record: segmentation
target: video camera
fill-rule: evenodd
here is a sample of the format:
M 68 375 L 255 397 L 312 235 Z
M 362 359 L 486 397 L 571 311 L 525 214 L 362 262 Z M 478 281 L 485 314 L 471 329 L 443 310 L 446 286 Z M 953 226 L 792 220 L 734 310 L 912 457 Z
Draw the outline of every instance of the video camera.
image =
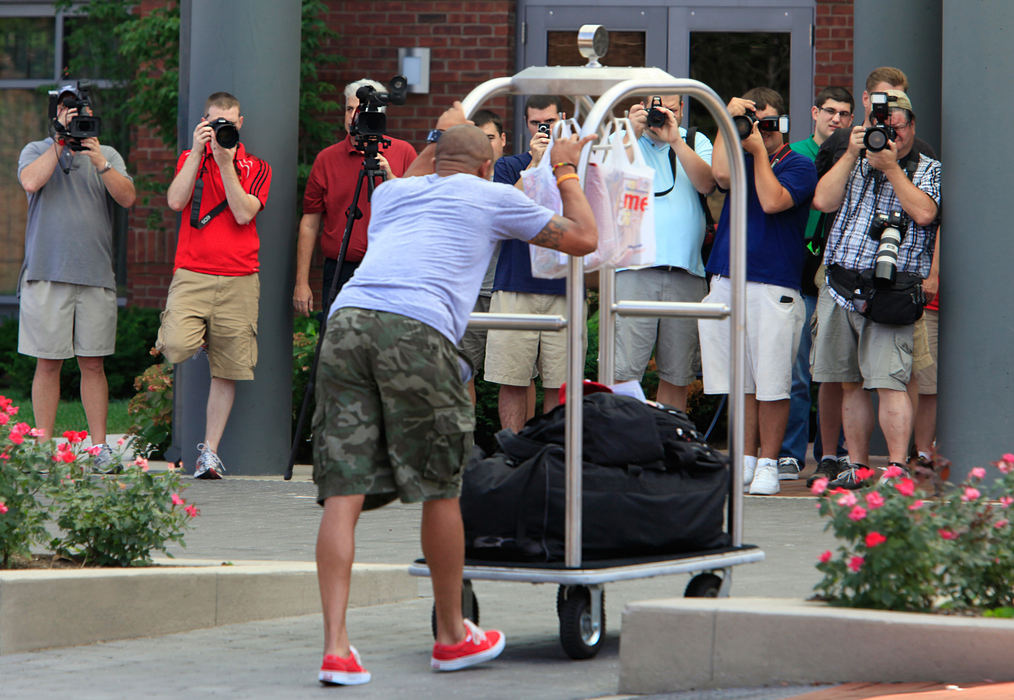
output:
M 894 141 L 897 137 L 896 129 L 888 124 L 890 108 L 890 103 L 896 101 L 897 98 L 884 92 L 875 92 L 870 94 L 871 113 L 870 118 L 872 126 L 868 127 L 864 135 L 863 142 L 868 151 L 877 152 L 885 149 L 889 140 Z
M 92 113 L 90 94 L 90 86 L 79 81 L 76 86 L 68 84 L 56 90 L 49 91 L 49 116 L 53 130 L 57 136 L 64 139 L 73 152 L 85 150 L 81 142 L 84 138 L 99 137 L 101 129 L 101 119 Z M 66 127 L 57 119 L 58 108 L 61 104 L 68 109 L 78 109 L 78 114 L 72 118 Z
M 877 212 L 874 216 L 868 232 L 871 237 L 879 242 L 875 258 L 873 281 L 876 287 L 884 288 L 892 286 L 897 276 L 897 264 L 900 246 L 904 237 L 907 222 L 902 212 L 894 211 L 889 213 Z
M 774 116 L 758 119 L 754 111 L 747 110 L 745 114 L 734 116 L 733 120 L 737 130 L 740 140 L 746 139 L 752 131 L 753 124 L 757 123 L 759 131 L 778 132 L 785 134 L 789 133 L 789 115 L 784 115 Z
M 391 104 L 402 105 L 406 100 L 408 86 L 406 77 L 401 76 L 394 76 L 389 83 L 390 92 L 379 92 L 368 84 L 357 89 L 356 96 L 359 102 L 351 124 L 350 133 L 356 137 L 357 147 L 371 141 L 379 143 L 386 132 L 386 105 Z

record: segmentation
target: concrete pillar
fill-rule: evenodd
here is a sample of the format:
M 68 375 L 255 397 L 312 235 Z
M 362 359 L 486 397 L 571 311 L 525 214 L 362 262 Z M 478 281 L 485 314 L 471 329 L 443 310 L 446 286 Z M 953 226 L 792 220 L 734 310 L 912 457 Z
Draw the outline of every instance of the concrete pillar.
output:
M 288 458 L 291 428 L 292 328 L 291 296 L 294 268 L 301 6 L 300 0 L 182 0 L 181 5 L 179 134 L 181 149 L 190 147 L 193 129 L 201 117 L 206 97 L 215 91 L 226 90 L 240 99 L 244 123 L 240 138 L 249 151 L 272 165 L 272 184 L 266 208 L 257 216 L 260 250 L 259 358 L 253 382 L 238 382 L 235 404 L 219 450 L 229 474 L 282 474 Z M 196 444 L 203 440 L 209 372 L 205 356 L 176 365 L 176 403 L 173 446 L 181 449 L 185 467 L 192 470 L 197 456 Z
M 904 71 L 909 81 L 909 92 L 917 118 L 917 134 L 936 149 L 940 147 L 940 113 L 941 97 L 940 80 L 941 58 L 941 0 L 854 0 L 854 95 L 858 106 L 868 73 L 878 66 L 894 66 Z
M 943 67 L 942 71 L 943 175 L 944 206 L 941 233 L 941 309 L 938 433 L 938 450 L 953 462 L 952 480 L 960 480 L 972 466 L 984 466 L 1006 452 L 1014 452 L 1014 373 L 1008 341 L 1014 322 L 1014 291 L 1006 278 L 1006 261 L 1014 259 L 1014 239 L 1010 235 L 1009 184 L 1007 176 L 1014 154 L 1004 125 L 1009 123 L 1014 103 L 1007 86 L 1014 71 L 1014 55 L 1009 44 L 1014 24 L 1014 4 L 1003 0 L 943 0 Z M 967 105 L 978 96 L 983 97 L 971 113 Z M 969 138 L 970 128 L 978 135 Z

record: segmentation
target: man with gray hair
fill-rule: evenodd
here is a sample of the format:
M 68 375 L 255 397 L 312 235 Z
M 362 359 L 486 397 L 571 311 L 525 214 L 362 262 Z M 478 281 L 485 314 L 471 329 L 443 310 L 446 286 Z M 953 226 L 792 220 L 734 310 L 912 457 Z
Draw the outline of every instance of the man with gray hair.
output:
M 350 279 L 363 257 L 367 243 L 367 230 L 370 218 L 370 204 L 365 181 L 358 202 L 353 202 L 359 173 L 363 166 L 365 153 L 359 149 L 352 133 L 353 121 L 360 102 L 355 93 L 362 87 L 369 86 L 379 92 L 387 92 L 387 88 L 377 81 L 364 78 L 346 85 L 344 92 L 345 101 L 344 124 L 346 135 L 343 140 L 324 149 L 317 155 L 306 185 L 303 201 L 303 212 L 298 229 L 296 275 L 293 296 L 293 307 L 296 312 L 307 316 L 313 309 L 314 303 L 309 277 L 310 266 L 316 240 L 320 236 L 324 262 L 321 307 L 327 309 L 331 301 L 325 298 L 336 274 L 337 260 L 347 222 L 346 213 L 353 205 L 358 211 L 351 230 L 349 246 L 338 277 L 336 292 Z M 379 143 L 377 160 L 386 180 L 400 177 L 416 157 L 416 150 L 406 141 L 386 136 Z

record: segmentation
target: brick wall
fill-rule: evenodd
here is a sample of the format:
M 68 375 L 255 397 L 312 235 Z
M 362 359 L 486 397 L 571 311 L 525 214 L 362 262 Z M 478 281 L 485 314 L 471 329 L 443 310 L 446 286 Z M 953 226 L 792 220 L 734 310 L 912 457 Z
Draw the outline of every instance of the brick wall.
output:
M 853 0 L 816 0 L 815 43 L 814 94 L 825 87 L 832 86 L 846 87 L 851 93 L 853 86 Z

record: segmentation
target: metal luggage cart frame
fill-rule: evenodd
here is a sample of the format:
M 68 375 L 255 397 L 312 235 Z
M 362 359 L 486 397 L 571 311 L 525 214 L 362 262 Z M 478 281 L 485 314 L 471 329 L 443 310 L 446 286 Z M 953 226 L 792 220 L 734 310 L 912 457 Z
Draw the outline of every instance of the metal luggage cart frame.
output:
M 463 613 L 478 622 L 478 605 L 470 581 L 485 580 L 559 584 L 557 604 L 562 647 L 571 658 L 590 658 L 598 652 L 605 634 L 603 583 L 681 573 L 694 573 L 685 594 L 694 597 L 725 597 L 730 594 L 732 566 L 764 560 L 763 551 L 742 541 L 745 322 L 746 210 L 744 160 L 738 149 L 728 148 L 731 176 L 730 202 L 731 226 L 730 254 L 731 304 L 615 300 L 614 268 L 600 270 L 600 382 L 613 383 L 615 315 L 666 316 L 731 319 L 731 378 L 729 398 L 729 446 L 732 474 L 726 519 L 733 545 L 723 550 L 678 556 L 582 564 L 582 464 L 583 324 L 567 320 L 583 318 L 583 258 L 570 256 L 567 278 L 567 318 L 544 315 L 472 313 L 469 326 L 490 329 L 567 329 L 568 364 L 567 368 L 565 460 L 566 464 L 565 559 L 563 566 L 466 561 L 464 570 Z M 697 80 L 678 79 L 657 68 L 601 67 L 593 57 L 586 67 L 529 67 L 511 77 L 493 79 L 480 84 L 461 102 L 469 117 L 488 99 L 501 94 L 557 94 L 573 96 L 579 112 L 586 111 L 579 136 L 597 133 L 615 105 L 626 96 L 676 92 L 699 100 L 715 119 L 726 143 L 737 144 L 738 135 L 722 101 L 712 89 Z M 422 559 L 409 566 L 410 575 L 428 576 L 430 571 Z M 577 170 L 583 183 L 591 148 L 585 146 Z

